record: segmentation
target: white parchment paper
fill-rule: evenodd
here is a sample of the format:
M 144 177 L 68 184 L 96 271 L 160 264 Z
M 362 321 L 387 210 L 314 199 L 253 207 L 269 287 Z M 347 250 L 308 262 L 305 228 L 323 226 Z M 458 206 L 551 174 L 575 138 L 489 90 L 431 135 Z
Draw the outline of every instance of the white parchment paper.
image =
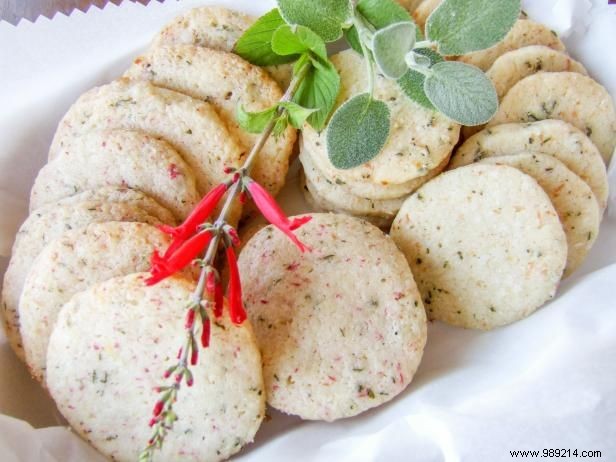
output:
M 436 323 L 430 324 L 427 351 L 414 381 L 404 393 L 386 405 L 354 418 L 333 423 L 307 422 L 271 411 L 272 420 L 264 423 L 254 444 L 242 450 L 237 460 L 310 461 L 509 461 L 513 450 L 571 449 L 601 451 L 601 457 L 587 460 L 616 461 L 616 162 L 612 162 L 610 173 L 610 201 L 597 243 L 582 268 L 561 284 L 557 298 L 526 320 L 488 333 L 463 330 Z M 21 23 L 16 27 L 0 21 L 0 272 L 4 272 L 16 230 L 26 216 L 29 191 L 36 174 L 45 161 L 54 130 L 61 116 L 83 91 L 119 76 L 137 53 L 144 50 L 154 33 L 181 10 L 213 2 L 256 14 L 269 10 L 274 2 L 247 0 L 212 1 L 200 0 L 167 1 L 163 4 L 152 2 L 147 7 L 125 1 L 120 7 L 110 4 L 103 10 L 93 7 L 87 12 Z M 13 355 L 0 332 L 0 462 L 76 462 L 105 460 L 64 426 L 51 400 Z M 591 74 L 616 96 L 616 5 L 607 5 L 607 0 L 528 0 L 523 3 L 531 18 L 545 23 L 560 33 L 572 55 L 583 62 Z M 292 173 L 280 199 L 289 214 L 307 210 L 298 191 L 296 173 Z

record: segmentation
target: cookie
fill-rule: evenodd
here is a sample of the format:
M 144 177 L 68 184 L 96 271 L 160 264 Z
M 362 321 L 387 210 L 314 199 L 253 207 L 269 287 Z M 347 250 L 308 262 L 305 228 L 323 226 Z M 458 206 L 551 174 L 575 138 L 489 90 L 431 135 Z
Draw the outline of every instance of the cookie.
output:
M 485 159 L 480 162 L 515 167 L 535 179 L 544 190 L 552 202 L 561 222 L 566 235 L 568 247 L 567 262 L 563 277 L 569 276 L 582 263 L 598 236 L 601 217 L 601 213 L 594 196 L 586 183 L 579 177 L 565 167 L 563 163 L 552 157 L 541 154 L 520 153 L 515 155 L 499 156 Z
M 166 383 L 162 378 L 166 368 L 175 363 L 175 353 L 185 337 L 184 322 L 186 302 L 194 289 L 194 283 L 176 276 L 148 288 L 143 281 L 147 274 L 139 273 L 115 278 L 75 295 L 62 309 L 50 340 L 47 359 L 47 382 L 49 390 L 58 407 L 75 431 L 110 459 L 124 462 L 136 460 L 152 433 L 147 424 L 158 396 L 153 389 Z M 211 346 L 200 351 L 198 364 L 190 367 L 194 378 L 193 387 L 182 386 L 173 409 L 178 416 L 161 449 L 155 453 L 155 460 L 220 461 L 231 456 L 252 440 L 264 417 L 264 396 L 260 357 L 249 322 L 241 326 L 233 326 L 225 316 L 211 325 Z
M 255 112 L 262 111 L 275 105 L 282 98 L 282 91 L 266 72 L 233 54 L 192 45 L 156 46 L 136 59 L 124 76 L 133 79 L 151 81 L 154 85 L 183 93 L 195 98 L 207 101 L 213 105 L 225 123 L 230 133 L 242 146 L 246 155 L 257 142 L 261 134 L 251 134 L 241 128 L 237 120 L 238 108 L 243 107 L 246 111 Z M 253 177 L 275 196 L 283 186 L 296 137 L 295 129 L 289 127 L 278 137 L 270 137 L 260 152 L 252 169 Z
M 253 236 L 240 254 L 239 263 L 246 306 L 262 352 L 264 377 L 269 404 L 276 409 L 308 419 L 333 420 L 352 416 L 390 400 L 406 388 L 413 376 L 421 359 L 426 339 L 426 320 L 420 297 L 405 259 L 387 235 L 364 221 L 343 215 L 329 214 L 313 214 L 311 221 L 296 231 L 300 240 L 313 248 L 311 252 L 301 254 L 288 238 L 270 225 Z
M 616 113 L 612 99 L 606 89 L 591 78 L 574 72 L 550 72 L 535 74 L 525 78 L 512 87 L 503 99 L 499 108 L 492 120 L 488 123 L 488 127 L 510 122 L 529 122 L 546 119 L 558 119 L 563 120 L 583 131 L 597 147 L 607 165 L 616 147 Z
M 609 189 L 605 165 L 599 151 L 586 135 L 572 125 L 560 120 L 548 119 L 531 123 L 514 123 L 499 125 L 483 130 L 467 140 L 457 149 L 449 165 L 450 169 L 457 168 L 480 160 L 486 157 L 514 154 L 521 152 L 537 153 L 550 155 L 562 162 L 570 170 L 581 178 L 588 184 L 596 198 L 602 212 L 606 208 Z
M 533 178 L 510 166 L 472 164 L 440 175 L 423 186 L 404 203 L 392 226 L 391 236 L 408 260 L 422 295 L 428 317 L 461 327 L 488 330 L 514 322 L 529 315 L 554 296 L 565 266 L 567 257 L 567 241 L 557 214 L 549 198 Z
M 73 104 L 60 123 L 50 149 L 50 159 L 54 159 L 63 151 L 73 151 L 72 146 L 80 136 L 90 131 L 108 129 L 122 129 L 139 130 L 154 137 L 164 139 L 179 153 L 193 170 L 196 177 L 199 192 L 205 193 L 226 179 L 225 168 L 238 168 L 243 150 L 229 133 L 213 106 L 207 103 L 173 91 L 156 87 L 148 82 L 133 82 L 126 79 L 118 79 L 112 83 L 92 89 L 84 94 Z
M 72 141 L 56 158 L 41 169 L 36 179 L 30 195 L 30 209 L 34 210 L 42 206 L 83 191 L 115 185 L 140 190 L 174 213 L 177 218 L 182 219 L 186 217 L 199 201 L 200 197 L 197 191 L 195 176 L 190 168 L 173 148 L 163 141 L 139 132 L 127 130 L 108 130 L 88 132 Z
M 18 311 L 19 302 L 24 282 L 37 257 L 45 246 L 65 232 L 69 230 L 82 228 L 91 223 L 111 221 L 134 221 L 152 224 L 159 224 L 160 220 L 153 217 L 141 209 L 127 203 L 114 203 L 98 201 L 88 201 L 68 204 L 51 204 L 34 211 L 21 226 L 18 232 L 12 250 L 12 255 L 4 277 L 2 292 L 2 310 L 5 329 L 10 345 L 20 358 L 24 358 L 23 348 L 19 332 L 20 326 Z
M 330 162 L 326 147 L 326 130 L 319 134 L 308 126 L 303 127 L 303 148 L 311 154 L 317 168 L 330 180 L 335 179 L 347 183 L 360 181 L 383 186 L 406 183 L 424 176 L 437 167 L 448 157 L 457 141 L 459 134 L 459 125 L 439 113 L 427 109 L 410 100 L 400 89 L 396 83 L 377 74 L 375 78 L 375 98 L 384 101 L 390 109 L 392 122 L 389 137 L 381 152 L 372 160 L 354 168 L 348 169 L 336 169 Z M 337 103 L 341 103 L 354 95 L 364 92 L 367 85 L 362 58 L 351 49 L 332 56 L 331 61 L 338 70 L 341 78 L 341 89 Z

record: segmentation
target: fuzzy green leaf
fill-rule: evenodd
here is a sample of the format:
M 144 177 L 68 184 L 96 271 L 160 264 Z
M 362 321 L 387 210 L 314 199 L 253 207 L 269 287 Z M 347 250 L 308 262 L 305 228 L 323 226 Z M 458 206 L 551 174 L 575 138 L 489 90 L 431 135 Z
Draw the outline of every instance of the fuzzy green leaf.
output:
M 408 68 L 405 59 L 406 54 L 412 49 L 415 42 L 415 27 L 414 23 L 408 21 L 395 23 L 377 31 L 374 35 L 372 43 L 372 49 L 375 62 L 383 74 L 390 79 L 397 79 L 403 76 Z
M 282 64 L 287 63 L 293 60 L 293 56 L 280 56 L 273 51 L 271 45 L 272 37 L 277 28 L 285 24 L 277 9 L 274 9 L 262 16 L 249 28 L 244 33 L 237 42 L 234 48 L 234 52 L 246 60 L 256 65 L 263 66 Z
M 521 8 L 520 0 L 445 0 L 429 17 L 426 26 L 426 33 L 429 39 L 438 43 L 439 53 L 446 55 L 459 55 L 488 48 L 502 40 L 512 27 L 519 16 Z
M 433 105 L 442 113 L 460 124 L 472 126 L 485 123 L 491 119 L 498 107 L 498 99 L 492 81 L 479 69 L 461 62 L 451 61 L 446 61 L 435 64 L 431 69 L 431 74 L 425 79 L 424 86 L 425 94 Z
M 274 118 L 277 109 L 276 105 L 263 111 L 257 112 L 248 112 L 240 105 L 237 109 L 237 119 L 242 129 L 250 133 L 261 133 L 270 121 Z
M 425 77 L 421 72 L 410 69 L 397 81 L 400 87 L 409 98 L 428 109 L 434 110 L 434 107 L 424 92 L 424 85 Z M 444 60 L 439 54 L 428 48 L 416 48 L 414 52 L 430 58 L 431 65 L 433 65 Z
M 329 42 L 335 41 L 341 37 L 343 32 L 343 26 L 349 24 L 352 18 L 352 5 L 350 0 L 277 0 L 278 7 L 282 16 L 287 23 L 291 25 L 302 25 L 309 28 L 320 36 L 324 41 Z
M 285 108 L 288 114 L 288 118 L 291 124 L 296 128 L 301 129 L 304 123 L 308 118 L 311 114 L 317 111 L 317 109 L 304 108 L 296 103 L 292 102 L 281 102 L 278 106 Z
M 294 55 L 301 54 L 307 51 L 311 51 L 323 59 L 327 59 L 327 52 L 325 44 L 321 38 L 307 27 L 301 26 L 290 26 L 285 24 L 277 29 L 274 33 L 272 39 L 272 50 L 279 55 Z
M 312 65 L 298 88 L 293 100 L 302 107 L 317 110 L 308 116 L 307 120 L 314 129 L 318 131 L 322 130 L 327 121 L 336 101 L 340 88 L 340 78 L 338 73 L 334 66 L 328 61 L 317 58 L 310 58 Z
M 381 150 L 388 138 L 390 127 L 390 110 L 384 102 L 373 99 L 367 92 L 356 96 L 346 101 L 334 114 L 327 129 L 327 146 L 329 158 L 334 167 L 341 169 L 349 169 L 360 165 L 374 158 Z

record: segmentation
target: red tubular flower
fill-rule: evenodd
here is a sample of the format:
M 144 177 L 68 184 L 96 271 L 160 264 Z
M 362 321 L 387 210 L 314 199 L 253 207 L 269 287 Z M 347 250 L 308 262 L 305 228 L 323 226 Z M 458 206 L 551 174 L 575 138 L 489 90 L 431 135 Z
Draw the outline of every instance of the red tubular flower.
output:
M 209 346 L 211 331 L 211 326 L 209 318 L 207 318 L 203 320 L 203 322 L 201 336 L 201 343 L 203 347 L 203 348 L 207 348 Z
M 255 204 L 267 220 L 281 231 L 288 236 L 294 244 L 298 247 L 301 252 L 310 251 L 310 247 L 302 243 L 293 232 L 295 230 L 311 220 L 312 216 L 307 216 L 296 218 L 290 220 L 280 208 L 273 197 L 261 185 L 256 182 L 249 180 L 247 184 L 247 188 Z
M 195 318 L 195 310 L 191 308 L 187 311 L 185 325 L 186 330 L 187 329 L 191 329 L 193 326 Z
M 219 318 L 223 315 L 224 297 L 222 283 L 219 281 L 217 281 L 215 286 L 214 297 L 215 304 L 214 307 L 214 315 Z
M 160 415 L 162 411 L 164 406 L 164 402 L 162 401 L 157 401 L 153 410 L 153 414 L 156 418 L 157 417 Z
M 145 280 L 147 285 L 153 285 L 181 270 L 193 261 L 211 241 L 213 235 L 208 230 L 195 235 L 183 243 L 177 248 L 173 254 L 160 257 L 157 251 L 154 252 L 151 259 L 152 268 L 150 269 L 151 277 Z
M 192 365 L 196 365 L 198 361 L 198 358 L 199 352 L 197 348 L 193 348 L 191 352 L 190 364 Z
M 170 235 L 174 238 L 172 243 L 165 253 L 165 257 L 174 253 L 181 245 L 185 241 L 191 236 L 197 232 L 199 226 L 204 223 L 211 214 L 226 192 L 228 188 L 227 183 L 222 183 L 214 188 L 204 197 L 181 225 L 177 227 L 173 227 L 166 225 L 160 225 L 159 229 L 165 233 Z
M 233 323 L 238 325 L 243 323 L 246 318 L 246 313 L 243 305 L 241 285 L 236 256 L 233 247 L 230 246 L 226 248 L 226 254 L 229 267 L 229 279 L 228 292 L 229 310 L 230 318 Z

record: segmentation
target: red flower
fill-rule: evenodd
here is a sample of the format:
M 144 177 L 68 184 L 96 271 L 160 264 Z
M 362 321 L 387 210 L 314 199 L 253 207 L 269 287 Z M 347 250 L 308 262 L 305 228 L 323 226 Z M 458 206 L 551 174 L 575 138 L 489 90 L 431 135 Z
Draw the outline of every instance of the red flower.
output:
M 246 317 L 246 313 L 243 305 L 241 285 L 238 267 L 235 253 L 233 247 L 230 246 L 226 248 L 226 254 L 229 267 L 229 281 L 228 290 L 229 312 L 231 321 L 235 324 L 242 324 Z
M 153 285 L 181 270 L 193 261 L 207 246 L 213 237 L 210 231 L 203 231 L 184 242 L 171 254 L 166 253 L 162 258 L 156 250 L 151 257 L 151 270 L 150 268 L 151 277 L 145 280 L 147 285 Z
M 224 296 L 223 289 L 221 281 L 217 280 L 215 287 L 214 298 L 215 303 L 214 310 L 214 315 L 218 318 L 222 317 L 223 312 L 224 300 Z
M 295 218 L 291 221 L 280 208 L 273 197 L 260 185 L 256 182 L 249 180 L 247 184 L 247 188 L 255 204 L 267 220 L 281 231 L 286 234 L 301 252 L 312 250 L 308 246 L 302 243 L 293 232 L 295 230 L 311 220 L 312 216 L 306 216 Z
M 205 318 L 203 321 L 202 327 L 201 338 L 201 343 L 203 347 L 203 348 L 207 348 L 209 346 L 211 331 L 211 326 L 209 318 Z
M 198 231 L 199 226 L 203 224 L 211 214 L 226 192 L 228 188 L 227 183 L 222 183 L 213 189 L 204 197 L 181 225 L 177 227 L 173 227 L 166 225 L 160 225 L 159 229 L 165 233 L 173 236 L 173 241 L 165 253 L 165 257 L 171 255 L 185 241 Z

